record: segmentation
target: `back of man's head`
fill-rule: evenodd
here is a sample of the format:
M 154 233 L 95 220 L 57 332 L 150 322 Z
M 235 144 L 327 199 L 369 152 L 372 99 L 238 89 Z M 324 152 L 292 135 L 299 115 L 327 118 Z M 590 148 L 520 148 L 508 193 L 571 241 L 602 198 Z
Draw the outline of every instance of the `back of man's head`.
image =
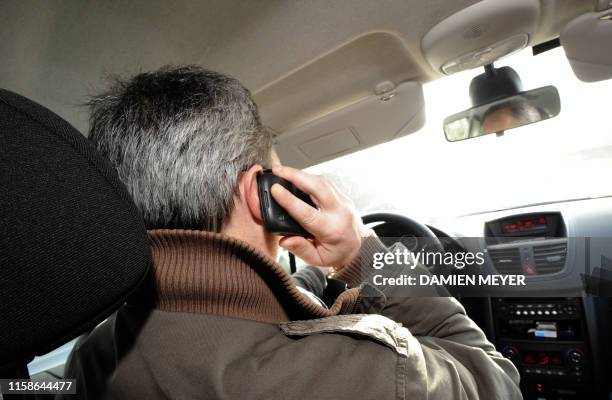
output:
M 126 81 L 117 80 L 107 92 L 93 98 L 89 103 L 91 111 L 89 137 L 101 152 L 111 160 L 140 210 L 148 228 L 187 228 L 220 231 L 232 210 L 238 175 L 255 164 L 269 165 L 273 141 L 270 132 L 262 127 L 256 106 L 249 92 L 234 78 L 194 66 L 181 67 L 166 67 L 154 72 L 140 74 Z

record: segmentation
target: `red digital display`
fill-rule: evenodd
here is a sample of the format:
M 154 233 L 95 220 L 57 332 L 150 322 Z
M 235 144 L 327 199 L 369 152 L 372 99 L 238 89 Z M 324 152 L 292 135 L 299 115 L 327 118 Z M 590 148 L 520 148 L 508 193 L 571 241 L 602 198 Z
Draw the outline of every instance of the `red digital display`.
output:
M 525 219 L 508 222 L 504 223 L 501 228 L 503 233 L 515 233 L 528 232 L 536 230 L 544 230 L 548 228 L 547 222 L 545 217 L 537 217 L 535 218 Z
M 561 353 L 555 352 L 545 352 L 527 351 L 523 353 L 523 364 L 529 365 L 550 366 L 559 366 L 563 365 L 563 361 Z

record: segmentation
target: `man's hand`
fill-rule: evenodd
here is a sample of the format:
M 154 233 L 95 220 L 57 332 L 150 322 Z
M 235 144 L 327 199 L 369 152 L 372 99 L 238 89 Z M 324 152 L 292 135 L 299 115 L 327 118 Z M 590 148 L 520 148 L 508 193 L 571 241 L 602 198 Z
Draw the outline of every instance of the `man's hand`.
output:
M 291 182 L 300 189 L 310 195 L 319 210 L 312 207 L 296 197 L 279 184 L 272 185 L 271 192 L 273 197 L 305 230 L 312 234 L 314 238 L 310 240 L 299 236 L 293 236 L 283 237 L 280 241 L 280 246 L 288 250 L 309 264 L 319 266 L 330 266 L 340 269 L 356 257 L 361 247 L 363 226 L 361 220 L 357 215 L 351 200 L 337 190 L 331 182 L 324 177 L 310 174 L 297 169 L 285 166 L 273 166 L 273 173 Z

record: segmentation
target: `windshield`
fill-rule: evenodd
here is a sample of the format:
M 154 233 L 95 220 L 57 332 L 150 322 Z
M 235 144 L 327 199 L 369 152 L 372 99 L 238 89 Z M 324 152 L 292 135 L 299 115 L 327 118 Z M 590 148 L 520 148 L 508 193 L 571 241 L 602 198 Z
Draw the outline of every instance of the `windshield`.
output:
M 610 125 L 612 80 L 596 83 L 582 83 L 575 77 L 561 47 L 534 57 L 528 49 L 496 63 L 496 67 L 509 65 L 520 74 L 525 91 L 550 84 L 557 87 L 561 98 L 561 113 L 555 118 L 507 131 L 503 136 L 489 135 L 459 142 L 446 142 L 442 126 L 443 118 L 470 106 L 468 88 L 472 78 L 483 70 L 467 71 L 439 79 L 424 86 L 427 123 L 421 130 L 405 137 L 312 167 L 308 171 L 329 176 L 354 202 L 361 213 L 388 210 L 400 212 L 426 222 L 472 213 L 515 207 L 528 204 L 603 196 L 612 193 L 612 129 Z

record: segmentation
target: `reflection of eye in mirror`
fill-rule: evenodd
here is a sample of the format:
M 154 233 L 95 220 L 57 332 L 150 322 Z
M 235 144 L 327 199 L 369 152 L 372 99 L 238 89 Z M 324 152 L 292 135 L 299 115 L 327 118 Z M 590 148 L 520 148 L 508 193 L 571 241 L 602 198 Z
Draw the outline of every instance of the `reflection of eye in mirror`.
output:
M 558 115 L 560 108 L 560 101 L 557 89 L 552 86 L 547 86 L 500 99 L 496 101 L 469 109 L 446 118 L 444 122 L 444 129 L 447 140 L 451 141 L 458 141 L 507 130 L 548 119 Z

